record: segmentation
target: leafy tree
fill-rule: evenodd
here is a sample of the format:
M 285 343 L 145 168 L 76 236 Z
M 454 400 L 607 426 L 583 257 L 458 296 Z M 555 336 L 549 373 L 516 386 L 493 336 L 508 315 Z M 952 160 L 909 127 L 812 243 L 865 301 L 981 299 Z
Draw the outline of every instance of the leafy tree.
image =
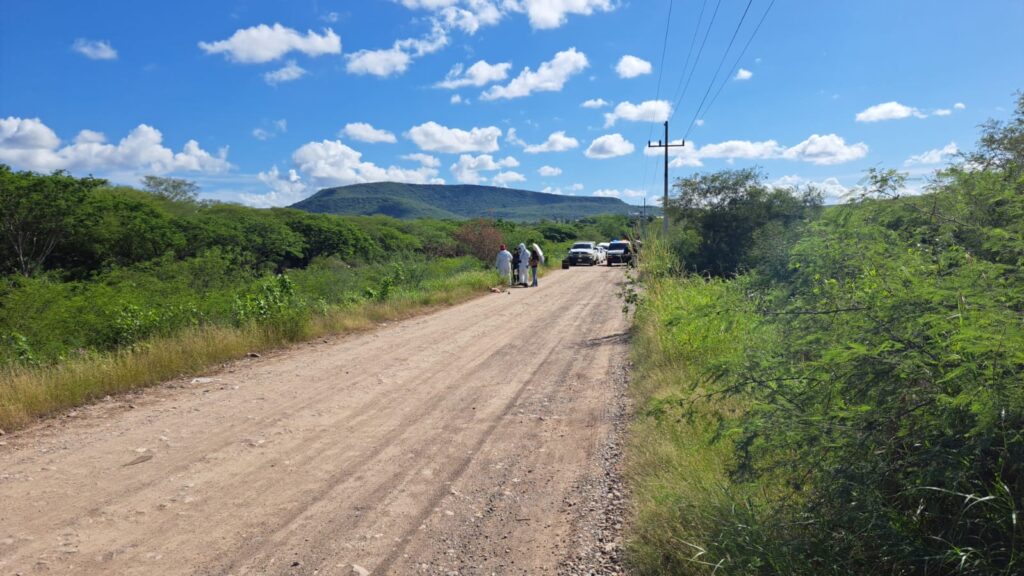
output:
M 195 182 L 183 179 L 147 175 L 142 178 L 142 182 L 146 191 L 158 197 L 175 202 L 195 202 L 198 198 L 199 187 Z
M 43 267 L 44 263 L 58 245 L 67 238 L 81 215 L 80 206 L 94 188 L 107 184 L 104 180 L 92 178 L 75 178 L 60 170 L 50 175 L 42 175 L 30 172 L 13 172 L 7 165 L 0 165 L 0 232 L 5 242 L 3 258 L 5 266 L 13 267 L 24 276 L 29 276 Z
M 821 202 L 821 195 L 811 189 L 796 193 L 788 189 L 772 188 L 765 185 L 763 173 L 754 168 L 695 175 L 677 180 L 674 186 L 679 194 L 669 200 L 668 214 L 685 229 L 692 229 L 693 233 L 682 235 L 689 240 L 677 246 L 693 248 L 679 255 L 687 269 L 694 272 L 723 276 L 733 275 L 756 264 L 752 252 L 758 239 L 774 241 L 781 237 L 781 232 L 815 213 Z M 756 232 L 770 223 L 777 224 L 759 235 Z

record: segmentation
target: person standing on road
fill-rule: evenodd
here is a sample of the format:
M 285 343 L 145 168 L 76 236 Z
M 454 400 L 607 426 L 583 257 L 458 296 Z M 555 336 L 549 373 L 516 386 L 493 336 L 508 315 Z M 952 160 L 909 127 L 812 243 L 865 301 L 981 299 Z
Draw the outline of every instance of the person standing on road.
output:
M 530 250 L 530 256 L 529 263 L 532 275 L 532 280 L 531 287 L 538 287 L 538 268 L 543 259 L 543 254 L 537 244 L 533 244 Z
M 512 259 L 512 255 L 506 248 L 506 244 L 501 244 L 496 260 L 496 267 L 499 274 L 502 278 L 504 282 L 511 284 Z
M 515 250 L 512 254 L 512 264 L 511 285 L 519 285 L 522 281 L 519 275 L 520 256 L 518 250 Z
M 519 276 L 518 281 L 520 283 L 524 286 L 528 286 L 528 269 L 530 257 L 530 253 L 524 243 L 520 243 L 518 247 L 519 262 L 518 271 Z

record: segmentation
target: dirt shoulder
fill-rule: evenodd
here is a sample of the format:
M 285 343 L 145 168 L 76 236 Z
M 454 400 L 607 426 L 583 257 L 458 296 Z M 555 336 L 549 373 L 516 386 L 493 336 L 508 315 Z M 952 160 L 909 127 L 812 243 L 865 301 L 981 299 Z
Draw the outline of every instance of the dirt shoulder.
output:
M 370 333 L 324 340 L 233 364 L 204 378 L 172 383 L 129 397 L 103 402 L 1 438 L 0 459 L 0 574 L 24 573 L 127 574 L 373 574 L 528 574 L 587 573 L 595 564 L 614 574 L 615 511 L 622 499 L 614 482 L 618 427 L 623 415 L 627 322 L 617 296 L 623 276 L 621 269 L 587 268 L 549 274 L 538 288 L 494 294 L 425 316 L 390 324 Z

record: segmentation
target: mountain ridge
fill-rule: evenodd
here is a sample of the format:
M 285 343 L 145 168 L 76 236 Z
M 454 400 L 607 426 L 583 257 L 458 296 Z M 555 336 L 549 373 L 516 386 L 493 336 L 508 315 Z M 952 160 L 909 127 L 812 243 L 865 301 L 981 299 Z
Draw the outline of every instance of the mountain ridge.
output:
M 463 184 L 451 185 L 429 184 L 409 184 L 393 182 L 376 182 L 323 189 L 290 207 L 310 212 L 349 215 L 366 215 L 381 214 L 403 219 L 426 218 L 451 219 L 465 219 L 481 217 L 523 221 L 533 221 L 543 219 L 576 219 L 602 214 L 631 214 L 641 212 L 642 208 L 628 204 L 617 198 L 572 196 L 510 188 Z M 652 207 L 648 207 L 648 214 L 654 214 Z

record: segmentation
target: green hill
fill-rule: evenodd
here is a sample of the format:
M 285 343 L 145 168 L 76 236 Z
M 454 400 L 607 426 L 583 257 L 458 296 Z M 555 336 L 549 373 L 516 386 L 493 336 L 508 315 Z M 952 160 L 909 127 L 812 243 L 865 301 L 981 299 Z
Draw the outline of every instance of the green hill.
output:
M 478 185 L 425 185 L 379 182 L 324 189 L 291 206 L 308 212 L 350 215 L 366 215 L 381 214 L 404 219 L 424 218 L 457 219 L 484 217 L 523 221 L 534 221 L 542 219 L 575 219 L 602 214 L 627 214 L 640 212 L 641 208 L 626 203 L 616 198 L 580 197 Z M 652 207 L 648 207 L 648 214 L 654 213 Z

